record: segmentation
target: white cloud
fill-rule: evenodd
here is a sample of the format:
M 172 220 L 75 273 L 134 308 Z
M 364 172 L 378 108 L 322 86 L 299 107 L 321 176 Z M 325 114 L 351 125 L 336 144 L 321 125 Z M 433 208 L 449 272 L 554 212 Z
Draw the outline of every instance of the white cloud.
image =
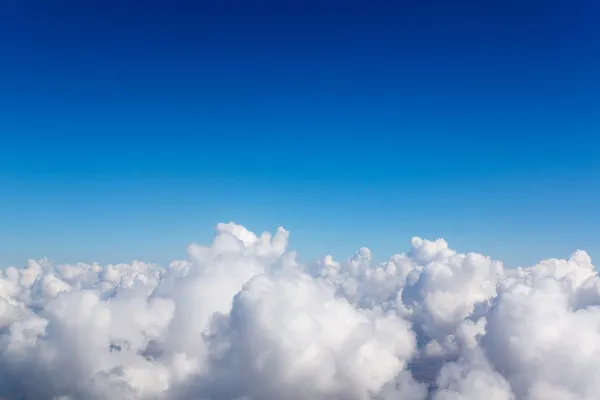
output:
M 140 262 L 103 266 L 94 264 L 54 265 L 48 260 L 30 261 L 24 269 L 10 268 L 0 271 L 0 399 L 106 399 L 315 400 L 470 399 L 527 400 L 600 399 L 600 279 L 587 253 L 578 250 L 567 260 L 548 259 L 530 268 L 507 270 L 500 263 L 482 255 L 455 253 L 444 240 L 429 241 L 414 237 L 407 253 L 393 255 L 387 262 L 375 265 L 370 249 L 362 248 L 346 261 L 336 261 L 329 257 L 304 267 L 287 248 L 288 232 L 280 228 L 275 234 L 256 235 L 238 224 L 218 224 L 212 245 L 189 245 L 187 261 L 175 261 L 165 268 Z

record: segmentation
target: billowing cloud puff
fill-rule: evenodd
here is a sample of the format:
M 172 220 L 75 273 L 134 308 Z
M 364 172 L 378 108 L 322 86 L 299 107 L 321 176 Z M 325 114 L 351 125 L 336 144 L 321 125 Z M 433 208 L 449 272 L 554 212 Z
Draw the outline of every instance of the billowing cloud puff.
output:
M 586 252 L 578 251 L 566 260 L 549 259 L 529 268 L 504 269 L 502 263 L 479 254 L 460 254 L 450 249 L 444 240 L 429 241 L 414 237 L 407 252 L 394 255 L 386 262 L 374 263 L 370 249 L 362 248 L 346 261 L 336 261 L 330 256 L 309 265 L 301 265 L 287 248 L 289 233 L 281 228 L 273 235 L 264 232 L 260 237 L 237 224 L 219 224 L 211 245 L 189 245 L 187 261 L 173 261 L 167 268 L 141 262 L 103 266 L 95 264 L 55 265 L 48 260 L 30 261 L 26 267 L 0 270 L 0 399 L 122 400 L 201 400 L 424 400 L 495 399 L 499 400 L 600 399 L 600 279 Z

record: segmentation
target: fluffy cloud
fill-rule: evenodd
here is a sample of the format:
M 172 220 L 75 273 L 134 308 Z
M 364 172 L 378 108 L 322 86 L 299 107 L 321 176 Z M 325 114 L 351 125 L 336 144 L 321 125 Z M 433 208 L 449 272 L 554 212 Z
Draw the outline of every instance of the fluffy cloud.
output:
M 175 261 L 165 268 L 140 262 L 103 266 L 95 264 L 55 265 L 47 260 L 30 261 L 26 267 L 0 270 L 0 399 L 97 400 L 104 399 L 201 400 L 353 400 L 566 399 L 599 399 L 600 383 L 600 279 L 587 254 L 579 250 L 566 260 L 549 259 L 529 268 L 504 269 L 502 263 L 479 254 L 458 254 L 443 240 L 429 241 L 413 237 L 408 252 L 391 256 L 387 262 L 376 264 L 369 249 L 363 248 L 345 262 L 328 258 L 303 266 L 287 248 L 288 232 L 281 228 L 273 235 L 266 233 L 258 236 L 238 224 L 218 224 L 213 242 L 209 246 L 189 245 L 187 261 Z

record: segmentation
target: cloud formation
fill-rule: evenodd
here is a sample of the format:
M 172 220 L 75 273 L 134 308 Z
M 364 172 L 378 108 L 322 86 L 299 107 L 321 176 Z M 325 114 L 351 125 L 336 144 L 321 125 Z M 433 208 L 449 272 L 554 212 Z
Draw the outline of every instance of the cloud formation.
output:
M 213 242 L 209 246 L 189 245 L 187 261 L 175 261 L 165 268 L 140 262 L 103 266 L 95 264 L 55 265 L 47 260 L 31 261 L 23 268 L 7 268 L 0 273 L 0 399 L 71 400 L 372 400 L 453 400 L 486 399 L 563 400 L 600 399 L 600 279 L 587 254 L 579 250 L 566 260 L 549 259 L 529 268 L 504 269 L 502 263 L 479 254 L 460 254 L 450 249 L 444 240 L 429 241 L 413 237 L 408 253 L 393 255 L 386 263 L 374 264 L 370 250 L 363 248 L 345 262 L 328 258 L 303 266 L 287 248 L 289 233 L 281 228 L 273 235 L 266 233 L 258 236 L 238 224 L 218 224 Z

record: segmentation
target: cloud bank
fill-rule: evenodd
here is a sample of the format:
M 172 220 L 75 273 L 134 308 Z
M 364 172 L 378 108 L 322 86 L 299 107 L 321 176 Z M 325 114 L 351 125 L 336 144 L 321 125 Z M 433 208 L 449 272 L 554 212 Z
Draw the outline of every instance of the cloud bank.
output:
M 231 223 L 218 225 L 211 245 L 189 245 L 187 261 L 175 261 L 165 268 L 140 262 L 103 266 L 95 264 L 54 265 L 47 260 L 32 261 L 24 268 L 8 268 L 0 272 L 0 399 L 110 400 L 132 399 L 181 400 L 415 400 L 424 399 L 449 400 L 492 399 L 563 400 L 600 399 L 600 279 L 586 252 L 578 251 L 566 260 L 550 259 L 528 268 L 504 269 L 502 263 L 479 254 L 460 254 L 450 249 L 444 240 L 429 241 L 413 237 L 408 253 L 393 255 L 386 263 L 374 264 L 370 250 L 363 248 L 346 261 L 338 262 L 329 257 L 309 265 L 301 265 L 287 248 L 289 233 L 281 228 L 274 234 L 255 235 L 241 226 Z

